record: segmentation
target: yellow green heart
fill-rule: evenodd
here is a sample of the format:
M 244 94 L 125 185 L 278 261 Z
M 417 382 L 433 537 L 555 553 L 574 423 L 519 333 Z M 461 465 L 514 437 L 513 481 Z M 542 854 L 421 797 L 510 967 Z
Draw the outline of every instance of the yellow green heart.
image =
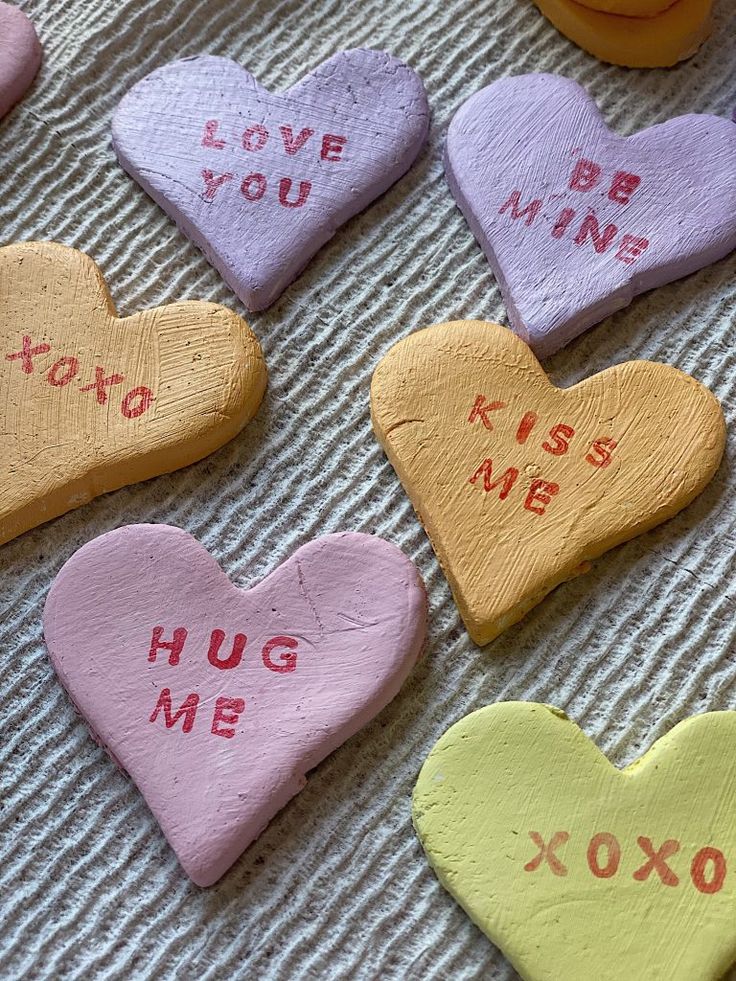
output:
M 422 769 L 414 792 L 413 819 L 419 838 L 442 884 L 528 981 L 716 981 L 736 959 L 736 712 L 709 713 L 685 720 L 624 771 L 616 768 L 563 712 L 541 704 L 510 702 L 482 708 L 453 725 L 434 746 Z

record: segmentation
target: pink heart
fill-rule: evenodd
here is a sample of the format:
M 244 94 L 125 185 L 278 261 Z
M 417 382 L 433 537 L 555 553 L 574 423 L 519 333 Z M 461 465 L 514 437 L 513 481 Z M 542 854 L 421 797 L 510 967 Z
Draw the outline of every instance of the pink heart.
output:
M 585 90 L 569 79 L 551 75 L 533 74 L 501 79 L 472 96 L 453 117 L 446 142 L 446 173 L 452 192 L 491 264 L 506 302 L 512 327 L 541 356 L 549 355 L 595 323 L 631 302 L 635 295 L 689 274 L 736 249 L 736 128 L 729 120 L 706 115 L 684 115 L 625 138 L 611 132 Z
M 31 84 L 40 66 L 42 55 L 42 49 L 32 23 L 22 10 L 10 4 L 0 2 L 0 117 L 6 114 L 22 97 Z
M 264 309 L 276 299 L 338 227 L 380 195 L 410 167 L 426 138 L 430 118 L 425 91 L 417 74 L 387 53 L 361 49 L 338 53 L 283 94 L 269 94 L 246 69 L 228 59 L 208 56 L 175 62 L 157 70 L 135 85 L 122 100 L 113 117 L 113 144 L 121 164 L 203 252 L 250 310 Z
M 305 545 L 257 586 L 247 591 L 235 587 L 205 549 L 187 533 L 166 525 L 131 525 L 103 535 L 78 550 L 60 571 L 49 593 L 44 613 L 44 635 L 55 670 L 95 736 L 136 782 L 188 875 L 200 886 L 213 884 L 306 782 L 306 773 L 381 710 L 395 695 L 421 652 L 426 630 L 426 596 L 417 570 L 398 548 L 373 536 L 349 533 L 329 535 Z

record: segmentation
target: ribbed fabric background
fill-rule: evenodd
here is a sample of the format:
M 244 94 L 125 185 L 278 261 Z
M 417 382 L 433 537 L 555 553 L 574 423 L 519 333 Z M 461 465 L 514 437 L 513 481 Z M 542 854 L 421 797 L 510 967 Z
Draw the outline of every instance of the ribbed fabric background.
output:
M 239 59 L 269 87 L 284 88 L 340 48 L 366 46 L 390 50 L 423 74 L 434 115 L 430 144 L 410 173 L 382 199 L 346 225 L 270 311 L 248 317 L 264 348 L 271 382 L 260 413 L 239 438 L 207 460 L 187 470 L 106 496 L 3 547 L 0 553 L 0 908 L 0 975 L 7 978 L 364 979 L 513 979 L 515 973 L 435 880 L 411 827 L 410 796 L 418 769 L 435 740 L 451 723 L 475 708 L 499 699 L 541 700 L 564 708 L 616 762 L 623 765 L 688 714 L 736 706 L 735 612 L 736 525 L 733 456 L 736 415 L 735 280 L 734 257 L 638 299 L 546 363 L 554 381 L 567 385 L 622 359 L 647 358 L 672 363 L 710 386 L 722 400 L 730 430 L 728 457 L 706 493 L 674 520 L 601 558 L 589 574 L 563 586 L 486 650 L 470 643 L 422 529 L 370 429 L 368 392 L 372 368 L 394 342 L 419 326 L 461 317 L 506 320 L 498 288 L 444 181 L 441 157 L 443 133 L 460 102 L 501 75 L 543 70 L 569 75 L 590 89 L 611 126 L 626 133 L 687 111 L 730 114 L 736 104 L 734 0 L 716 0 L 715 34 L 695 58 L 671 71 L 629 71 L 600 64 L 557 34 L 528 0 L 207 0 L 31 0 L 23 4 L 41 34 L 46 57 L 35 87 L 0 127 L 0 232 L 3 243 L 46 238 L 81 248 L 100 263 L 121 315 L 183 298 L 204 298 L 245 311 L 202 256 L 117 165 L 110 146 L 110 114 L 129 85 L 171 59 L 207 52 Z M 429 589 L 431 616 L 427 655 L 395 701 L 376 720 L 319 766 L 307 785 L 216 887 L 202 891 L 188 882 L 135 787 L 94 743 L 50 668 L 42 639 L 41 614 L 48 587 L 63 562 L 90 537 L 138 520 L 178 524 L 202 540 L 238 584 L 253 583 L 313 536 L 346 528 L 386 536 L 417 562 Z

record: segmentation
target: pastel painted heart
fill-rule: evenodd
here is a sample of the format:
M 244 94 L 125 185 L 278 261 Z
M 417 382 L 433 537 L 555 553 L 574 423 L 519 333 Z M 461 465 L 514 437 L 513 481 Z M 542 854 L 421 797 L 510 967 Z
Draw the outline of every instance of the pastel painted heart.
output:
M 564 391 L 552 385 L 528 347 L 511 330 L 484 322 L 458 322 L 434 326 L 413 334 L 396 344 L 376 367 L 371 386 L 372 424 L 428 535 L 453 592 L 463 620 L 476 643 L 484 645 L 521 618 L 559 584 L 587 570 L 589 562 L 611 548 L 667 520 L 700 493 L 717 470 L 726 443 L 722 409 L 712 394 L 694 379 L 667 365 L 641 361 L 618 364 Z
M 0 119 L 23 97 L 37 73 L 41 63 L 42 51 L 38 37 L 31 21 L 21 9 L 9 3 L 0 2 Z
M 671 67 L 695 54 L 710 34 L 712 26 L 712 0 L 671 0 L 657 13 L 654 8 L 661 5 L 662 0 L 592 0 L 582 3 L 577 0 L 533 0 L 540 10 L 559 31 L 584 50 L 605 62 L 632 68 Z M 625 11 L 619 7 L 642 12 L 634 16 L 621 16 Z
M 453 725 L 435 745 L 421 770 L 413 796 L 414 825 L 439 880 L 494 943 L 498 945 L 525 981 L 718 981 L 736 960 L 736 925 L 733 914 L 736 897 L 736 712 L 718 712 L 693 717 L 680 724 L 625 770 L 617 770 L 565 714 L 546 705 L 509 702 L 482 708 Z
M 602 319 L 630 303 L 635 295 L 687 275 L 736 249 L 736 130 L 730 120 L 704 115 L 678 117 L 625 138 L 610 132 L 591 98 L 573 81 L 552 75 L 534 74 L 501 79 L 471 97 L 452 119 L 446 143 L 446 174 L 454 195 L 493 268 L 507 306 L 512 327 L 541 356 L 547 356 Z
M 91 258 L 71 248 L 49 243 L 25 243 L 0 249 L 0 454 L 5 466 L 0 493 L 0 543 L 111 490 L 186 466 L 214 451 L 236 435 L 257 411 L 265 389 L 266 372 L 259 343 L 246 323 L 225 307 L 203 302 L 178 303 L 119 319 L 100 272 Z
M 410 68 L 384 52 L 359 49 L 339 52 L 283 94 L 268 93 L 247 70 L 229 59 L 209 56 L 174 62 L 148 75 L 128 92 L 113 116 L 113 142 L 119 161 L 201 250 L 251 311 L 271 305 L 338 228 L 406 173 L 427 137 L 429 112 L 422 81 Z
M 306 784 L 305 774 L 375 715 L 394 697 L 422 650 L 426 626 L 426 597 L 415 566 L 395 546 L 372 536 L 348 533 L 325 536 L 304 546 L 259 584 L 247 591 L 235 587 L 204 548 L 184 531 L 164 525 L 133 525 L 102 535 L 79 550 L 63 567 L 51 589 L 44 612 L 44 635 L 55 670 L 95 735 L 137 784 L 187 873 L 200 886 L 216 882 L 273 817 Z

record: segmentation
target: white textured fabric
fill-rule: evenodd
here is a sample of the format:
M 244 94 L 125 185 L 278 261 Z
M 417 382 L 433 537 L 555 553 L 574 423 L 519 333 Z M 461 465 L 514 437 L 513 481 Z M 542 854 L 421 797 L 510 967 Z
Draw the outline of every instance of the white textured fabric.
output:
M 47 238 L 78 247 L 99 261 L 121 314 L 187 297 L 214 300 L 244 312 L 217 274 L 115 162 L 109 139 L 110 115 L 128 86 L 168 60 L 206 52 L 235 57 L 270 87 L 285 87 L 336 50 L 357 45 L 388 49 L 423 74 L 434 114 L 430 146 L 407 176 L 369 210 L 346 225 L 271 310 L 248 318 L 262 342 L 270 374 L 270 388 L 256 420 L 230 445 L 193 468 L 106 496 L 3 547 L 0 554 L 0 975 L 6 978 L 367 979 L 512 979 L 515 973 L 435 880 L 411 827 L 409 799 L 417 771 L 436 738 L 459 716 L 498 698 L 542 700 L 564 708 L 617 763 L 627 763 L 684 716 L 710 709 L 736 708 L 734 451 L 736 264 L 733 257 L 641 298 L 555 356 L 547 365 L 555 382 L 566 385 L 617 361 L 640 357 L 670 362 L 709 385 L 723 402 L 731 433 L 726 461 L 705 494 L 674 520 L 601 558 L 589 574 L 559 588 L 518 625 L 482 651 L 469 642 L 425 535 L 370 430 L 368 393 L 371 371 L 383 352 L 411 329 L 460 316 L 505 320 L 497 286 L 442 178 L 441 139 L 454 110 L 474 91 L 502 75 L 542 69 L 569 75 L 589 88 L 612 126 L 626 133 L 685 111 L 730 114 L 735 102 L 736 23 L 732 0 L 716 0 L 716 31 L 695 58 L 672 71 L 629 71 L 600 64 L 557 34 L 528 0 L 181 0 L 27 0 L 45 48 L 44 66 L 32 92 L 0 126 L 0 227 L 3 242 Z M 398 544 L 417 562 L 430 590 L 431 618 L 427 655 L 393 704 L 313 772 L 305 790 L 280 814 L 219 885 L 203 892 L 188 882 L 134 786 L 94 743 L 51 671 L 40 632 L 42 605 L 53 576 L 72 552 L 96 534 L 136 520 L 176 523 L 199 537 L 239 585 L 252 583 L 312 536 L 345 528 L 379 534 Z

